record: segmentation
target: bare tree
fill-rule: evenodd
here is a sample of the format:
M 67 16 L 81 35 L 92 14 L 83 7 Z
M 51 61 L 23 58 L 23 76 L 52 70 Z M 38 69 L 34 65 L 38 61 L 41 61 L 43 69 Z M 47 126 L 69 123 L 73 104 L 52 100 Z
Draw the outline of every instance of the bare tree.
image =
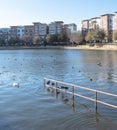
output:
M 74 43 L 72 42 L 79 44 L 81 42 L 82 42 L 83 39 L 81 31 L 76 31 L 78 32 L 72 32 L 70 38 L 70 42 L 71 42 Z
M 33 40 L 34 42 L 34 44 L 40 44 L 41 40 L 41 37 L 39 36 L 35 36 Z

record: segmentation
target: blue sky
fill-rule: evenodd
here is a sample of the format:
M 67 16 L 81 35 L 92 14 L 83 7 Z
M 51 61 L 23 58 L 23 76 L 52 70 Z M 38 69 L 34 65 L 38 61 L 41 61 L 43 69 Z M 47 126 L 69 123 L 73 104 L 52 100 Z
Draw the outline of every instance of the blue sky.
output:
M 97 17 L 103 14 L 109 13 L 113 13 L 117 11 L 117 0 L 0 0 L 0 28 L 3 27 L 8 27 L 12 25 L 29 25 L 33 23 L 31 22 L 37 22 L 48 23 L 59 20 L 64 21 L 64 23 L 73 23 L 77 24 L 78 28 L 80 28 L 81 21 L 85 19 L 89 19 L 95 17 Z

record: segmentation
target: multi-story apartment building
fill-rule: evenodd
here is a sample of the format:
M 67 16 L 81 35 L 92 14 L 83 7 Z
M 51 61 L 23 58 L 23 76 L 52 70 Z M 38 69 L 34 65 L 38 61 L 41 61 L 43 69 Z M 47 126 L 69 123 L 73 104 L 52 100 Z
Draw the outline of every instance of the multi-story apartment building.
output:
M 112 42 L 113 29 L 115 28 L 113 28 L 114 22 L 114 15 L 112 14 L 103 14 L 105 15 L 101 15 L 101 25 L 102 23 L 101 28 L 105 31 L 106 35 L 106 41 Z
M 63 32 L 63 21 L 54 21 L 56 22 L 51 22 L 49 25 L 49 34 L 51 35 L 58 34 L 62 34 Z
M 47 24 L 38 22 L 34 22 L 33 25 L 34 23 L 34 36 L 41 36 L 42 39 L 44 39 L 47 34 Z
M 1 38 L 5 40 L 9 40 L 10 38 L 10 28 L 0 28 L 0 38 Z
M 83 20 L 82 23 L 82 36 L 85 37 L 89 30 L 89 20 Z
M 17 39 L 18 41 L 18 39 L 26 41 L 33 41 L 34 37 L 37 36 L 41 36 L 42 40 L 43 38 L 44 40 L 47 35 L 48 34 L 52 35 L 59 34 L 67 34 L 68 38 L 70 37 L 71 33 L 77 31 L 77 25 L 73 23 L 69 24 L 64 24 L 64 22 L 62 21 L 54 21 L 56 22 L 51 22 L 48 26 L 46 23 L 34 22 L 33 25 L 16 26 L 11 26 L 10 28 L 10 32 L 8 33 L 9 35 L 9 39 L 12 38 Z M 3 37 L 3 31 L 0 30 L 0 36 Z
M 22 38 L 22 40 L 23 40 L 30 44 L 31 43 L 33 42 L 34 30 L 34 26 L 32 25 L 25 25 L 24 28 L 24 34 Z
M 27 25 L 25 26 L 24 27 L 24 35 L 29 37 L 32 38 L 33 38 L 34 32 L 34 26 L 32 25 Z
M 74 23 L 70 23 L 72 24 L 67 24 L 69 29 L 70 29 L 71 32 L 73 32 L 77 31 L 77 25 Z
M 68 27 L 68 24 L 64 24 L 63 31 L 63 33 L 67 36 L 68 40 L 70 39 L 71 35 L 71 31 Z
M 111 42 L 112 41 L 112 37 L 114 28 L 115 26 L 115 31 L 117 26 L 115 25 L 114 27 L 114 22 L 115 24 L 114 19 L 115 17 L 115 22 L 117 18 L 117 14 L 113 15 L 114 14 L 105 14 L 103 15 L 99 16 L 101 17 L 97 17 L 87 20 L 83 20 L 82 23 L 82 35 L 85 36 L 86 35 L 88 31 L 99 29 L 103 29 L 105 31 L 106 35 L 105 39 L 107 42 Z
M 83 20 L 82 23 L 82 34 L 84 37 L 87 33 L 89 31 L 101 28 L 101 21 L 100 17 L 95 17 L 87 20 Z
M 117 31 L 117 12 L 115 12 L 114 19 L 114 28 L 113 26 L 114 32 Z
M 11 26 L 11 36 L 12 38 L 16 38 L 17 36 L 17 26 Z
M 101 27 L 101 22 L 100 17 L 94 17 L 96 18 L 91 18 L 89 21 L 89 30 L 93 30 L 98 29 Z
M 72 33 L 76 32 L 77 30 L 77 25 L 73 23 L 69 24 L 64 24 L 63 29 L 63 33 L 66 34 L 69 39 L 70 39 Z
M 24 26 L 11 26 L 11 37 L 14 38 L 21 38 L 24 34 Z

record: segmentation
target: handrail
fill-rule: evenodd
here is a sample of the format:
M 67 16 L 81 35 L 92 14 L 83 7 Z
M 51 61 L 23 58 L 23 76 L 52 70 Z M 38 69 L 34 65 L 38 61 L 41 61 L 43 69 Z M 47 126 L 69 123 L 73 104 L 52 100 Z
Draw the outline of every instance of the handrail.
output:
M 117 97 L 117 94 L 114 94 L 110 93 L 97 90 L 91 89 L 86 87 L 75 85 L 73 84 L 60 81 L 51 79 L 49 78 L 44 78 L 44 80 L 52 81 L 57 83 L 58 85 L 58 83 L 68 85 L 74 87 L 83 89 L 94 92 L 96 93 L 96 95 L 95 99 L 85 96 L 83 96 L 83 95 L 68 91 L 67 89 L 66 93 L 67 93 L 80 97 L 84 98 L 88 100 L 93 101 L 96 103 L 96 112 L 97 110 L 97 103 L 99 103 L 113 108 L 117 108 L 117 106 L 115 105 L 113 105 L 109 103 L 102 101 L 98 100 L 97 97 L 97 93 L 103 94 L 108 95 L 113 97 Z M 53 88 L 58 90 L 63 91 L 62 89 L 58 88 L 56 88 L 57 86 L 56 87 L 52 86 Z M 46 85 L 48 87 L 51 85 Z
M 82 87 L 84 86 L 75 85 L 73 84 L 60 81 L 51 79 L 49 78 L 43 78 L 49 80 L 56 82 L 60 82 L 58 83 L 65 84 L 71 86 L 76 86 L 74 87 L 80 88 L 94 92 L 102 93 L 103 94 L 111 96 L 117 97 L 117 94 L 113 94 L 106 92 L 101 91 L 99 90 L 95 90 L 90 88 Z

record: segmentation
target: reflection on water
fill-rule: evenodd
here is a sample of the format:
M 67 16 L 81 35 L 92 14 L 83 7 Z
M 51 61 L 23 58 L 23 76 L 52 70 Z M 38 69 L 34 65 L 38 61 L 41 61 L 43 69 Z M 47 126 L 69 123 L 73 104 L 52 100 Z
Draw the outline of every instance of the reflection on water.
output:
M 117 120 L 117 110 L 101 105 L 99 105 L 99 110 L 98 114 L 95 114 L 94 107 L 94 103 L 86 101 L 81 98 L 76 99 L 75 105 L 75 109 L 73 112 L 68 105 L 58 100 L 53 96 L 47 92 L 44 91 L 43 86 L 43 78 L 46 77 L 67 82 L 84 86 L 95 89 L 117 94 L 117 61 L 116 59 L 117 55 L 117 51 L 102 51 L 68 50 L 6 50 L 2 51 L 1 49 L 0 54 L 0 130 L 36 130 L 40 129 L 45 130 L 59 129 L 57 130 L 65 129 L 69 130 L 73 129 L 86 130 L 116 130 L 117 126 L 116 124 Z M 111 99 L 116 105 L 116 98 L 112 99 L 109 97 L 103 97 L 102 98 L 100 94 L 99 97 L 107 101 L 111 102 Z M 13 87 L 13 83 L 19 83 L 19 88 L 14 86 Z M 86 95 L 90 96 L 92 94 L 83 91 Z

